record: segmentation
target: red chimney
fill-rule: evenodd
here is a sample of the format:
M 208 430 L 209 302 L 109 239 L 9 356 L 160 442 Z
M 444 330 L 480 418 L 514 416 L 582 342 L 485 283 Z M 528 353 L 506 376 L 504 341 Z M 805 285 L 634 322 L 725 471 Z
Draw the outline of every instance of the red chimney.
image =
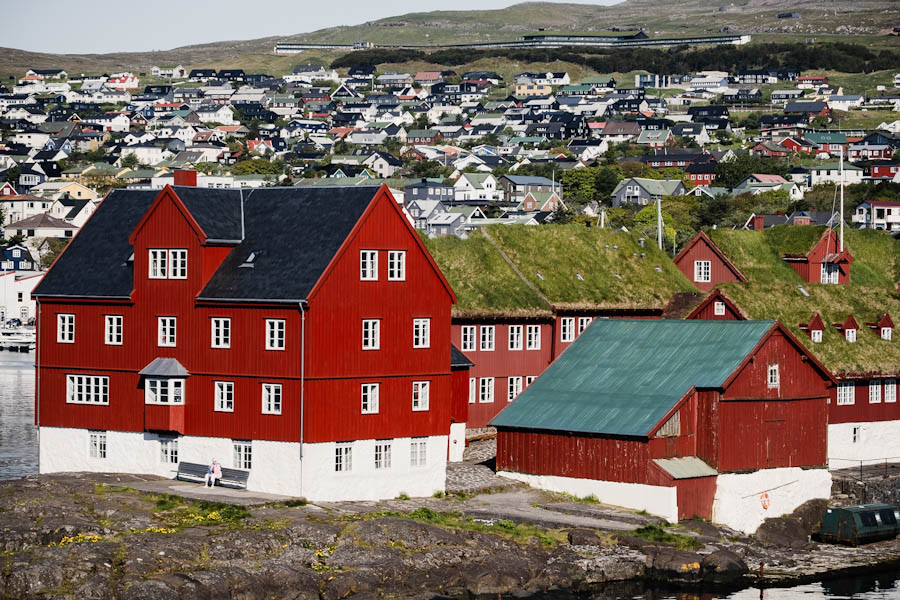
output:
M 197 172 L 194 170 L 174 170 L 174 186 L 180 186 L 197 187 Z
M 764 215 L 754 215 L 753 224 L 753 230 L 764 230 L 764 223 L 765 219 Z

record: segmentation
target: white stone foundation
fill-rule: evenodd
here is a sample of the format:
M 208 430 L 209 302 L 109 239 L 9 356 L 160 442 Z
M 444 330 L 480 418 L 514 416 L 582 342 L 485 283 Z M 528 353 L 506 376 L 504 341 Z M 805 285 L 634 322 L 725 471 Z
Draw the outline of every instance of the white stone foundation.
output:
M 345 473 L 335 473 L 335 443 L 304 444 L 304 456 L 301 464 L 299 443 L 252 440 L 252 464 L 247 486 L 248 490 L 292 496 L 302 496 L 313 501 L 372 500 L 395 498 L 403 492 L 411 497 L 426 496 L 445 489 L 448 436 L 427 437 L 426 466 L 410 467 L 410 438 L 391 439 L 391 468 L 377 471 L 374 467 L 374 440 L 360 440 L 353 442 L 352 470 Z M 153 433 L 107 431 L 106 459 L 89 458 L 89 431 L 84 429 L 41 427 L 39 431 L 39 473 L 88 472 L 147 474 L 175 478 L 177 464 L 161 463 L 160 437 Z M 178 441 L 178 461 L 208 464 L 214 457 L 225 467 L 234 468 L 232 439 L 189 436 L 179 436 Z
M 462 462 L 466 443 L 466 423 L 451 423 L 450 428 L 449 443 L 448 458 L 448 462 Z
M 718 475 L 716 491 L 713 506 L 712 521 L 749 534 L 755 532 L 766 518 L 777 517 L 790 513 L 805 502 L 812 499 L 830 497 L 832 481 L 828 469 L 802 469 L 798 467 L 767 469 L 745 474 L 724 473 Z M 761 496 L 765 492 L 768 496 L 769 508 L 764 508 Z
M 643 510 L 649 513 L 663 518 L 672 523 L 678 522 L 677 491 L 675 487 L 658 486 L 546 475 L 535 475 L 512 472 L 497 472 L 498 475 L 523 482 L 533 487 L 550 491 L 561 492 L 580 497 L 593 495 L 602 503 L 638 510 Z
M 894 458 L 893 462 L 900 461 L 900 420 L 830 424 L 828 425 L 828 457 L 830 469 L 858 467 L 861 460 L 865 464 L 884 462 L 885 458 Z M 856 428 L 856 434 L 854 442 L 854 428 Z

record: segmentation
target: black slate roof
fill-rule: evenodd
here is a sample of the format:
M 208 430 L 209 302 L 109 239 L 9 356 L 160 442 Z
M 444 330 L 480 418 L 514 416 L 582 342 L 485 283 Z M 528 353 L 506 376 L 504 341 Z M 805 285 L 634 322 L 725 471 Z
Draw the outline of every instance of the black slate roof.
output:
M 450 363 L 451 369 L 473 367 L 474 363 L 455 346 L 456 345 L 451 344 L 451 359 Z
M 210 239 L 241 240 L 241 195 L 243 199 L 244 238 L 228 255 L 199 296 L 205 299 L 296 301 L 305 299 L 378 190 L 377 186 L 329 187 L 261 188 L 248 191 L 177 187 L 175 191 Z M 134 251 L 127 239 L 158 195 L 160 191 L 114 190 L 102 203 L 35 290 L 35 296 L 71 296 L 128 297 L 133 287 L 131 255 Z M 254 256 L 252 267 L 244 266 L 252 252 Z
M 34 296 L 128 297 L 133 287 L 132 265 L 128 260 L 134 250 L 127 239 L 158 195 L 159 191 L 141 190 L 113 190 L 101 204 L 79 233 L 69 244 L 53 268 L 49 270 L 33 292 Z

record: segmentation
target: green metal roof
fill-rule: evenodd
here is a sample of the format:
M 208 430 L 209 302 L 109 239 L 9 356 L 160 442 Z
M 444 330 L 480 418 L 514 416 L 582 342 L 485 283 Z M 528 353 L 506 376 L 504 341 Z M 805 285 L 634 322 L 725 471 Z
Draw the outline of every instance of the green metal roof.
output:
M 691 388 L 720 388 L 773 325 L 775 321 L 734 321 L 597 319 L 541 376 L 491 422 L 492 426 L 645 437 Z

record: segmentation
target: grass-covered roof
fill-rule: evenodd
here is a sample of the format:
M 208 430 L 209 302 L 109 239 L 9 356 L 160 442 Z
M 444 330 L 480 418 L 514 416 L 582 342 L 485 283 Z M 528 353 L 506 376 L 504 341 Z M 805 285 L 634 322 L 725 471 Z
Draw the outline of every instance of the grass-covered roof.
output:
M 819 239 L 826 228 L 806 226 L 778 226 L 763 231 L 715 230 L 707 232 L 721 250 L 748 278 L 748 284 L 722 284 L 723 291 L 752 319 L 779 319 L 830 369 L 837 374 L 862 374 L 871 373 L 900 374 L 900 339 L 885 341 L 864 323 L 876 321 L 886 311 L 896 320 L 900 313 L 900 295 L 896 287 L 900 279 L 900 242 L 883 232 L 845 228 L 845 247 L 853 257 L 850 285 L 827 285 L 805 282 L 780 258 L 786 254 L 806 254 Z M 807 322 L 818 311 L 826 325 L 822 343 L 814 344 L 798 324 Z M 852 313 L 861 326 L 856 343 L 848 343 L 832 324 L 843 320 Z M 809 293 L 807 297 L 799 290 L 800 285 Z
M 580 225 L 528 226 L 493 225 L 472 233 L 466 241 L 451 236 L 424 240 L 458 297 L 455 315 L 550 315 L 553 308 L 663 308 L 676 291 L 696 291 L 664 253 L 655 248 L 649 239 L 642 249 L 635 235 L 616 230 L 589 228 Z

